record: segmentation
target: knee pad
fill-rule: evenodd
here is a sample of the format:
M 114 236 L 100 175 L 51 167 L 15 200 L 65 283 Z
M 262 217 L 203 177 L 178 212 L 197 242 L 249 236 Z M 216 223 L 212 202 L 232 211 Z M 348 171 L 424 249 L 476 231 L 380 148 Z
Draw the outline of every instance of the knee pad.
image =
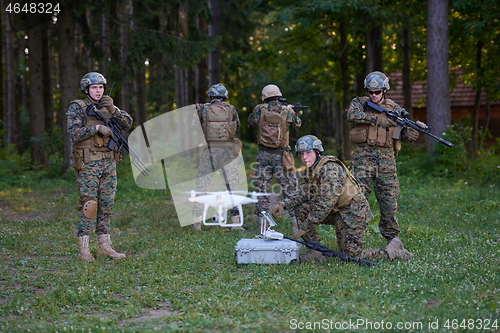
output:
M 81 211 L 84 216 L 88 218 L 94 218 L 96 214 L 98 206 L 97 201 L 93 199 L 92 199 L 85 201 L 82 207 L 82 209 Z

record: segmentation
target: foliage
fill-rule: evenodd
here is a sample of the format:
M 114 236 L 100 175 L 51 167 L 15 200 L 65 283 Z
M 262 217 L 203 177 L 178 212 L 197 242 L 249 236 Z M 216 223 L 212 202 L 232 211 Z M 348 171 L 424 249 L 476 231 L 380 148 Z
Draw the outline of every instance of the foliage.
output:
M 72 207 L 78 200 L 75 180 L 68 178 L 45 181 L 2 184 L 0 214 L 2 225 L 0 232 L 0 295 L 0 331 L 5 332 L 138 332 L 166 331 L 177 332 L 279 332 L 302 331 L 293 327 L 294 323 L 339 323 L 359 320 L 424 326 L 410 326 L 398 332 L 430 332 L 429 323 L 439 320 L 440 331 L 458 331 L 444 326 L 447 319 L 499 320 L 500 312 L 500 276 L 498 266 L 500 196 L 498 184 L 478 185 L 466 178 L 434 178 L 430 175 L 402 175 L 398 217 L 403 230 L 401 237 L 414 256 L 412 261 L 381 262 L 379 267 L 369 268 L 341 262 L 331 258 L 320 264 L 274 265 L 235 265 L 234 246 L 240 238 L 252 238 L 257 231 L 256 223 L 246 223 L 247 233 L 207 227 L 201 232 L 179 227 L 169 192 L 139 189 L 134 185 L 128 164 L 118 168 L 119 185 L 112 222 L 113 247 L 128 254 L 128 259 L 117 261 L 98 257 L 95 263 L 85 263 L 77 259 L 77 247 L 75 238 L 76 214 Z M 377 228 L 378 213 L 374 207 L 376 218 L 368 227 L 365 246 L 375 248 L 386 245 Z M 325 245 L 335 249 L 335 234 L 331 226 L 321 226 L 319 230 Z M 288 224 L 280 224 L 277 230 L 290 233 Z M 96 253 L 96 238 L 91 235 L 91 251 Z M 338 331 L 333 325 L 328 331 Z
M 405 145 L 402 150 L 403 153 L 398 157 L 398 173 L 403 176 L 422 177 L 433 177 L 449 179 L 468 179 L 473 182 L 477 183 L 496 184 L 500 185 L 500 174 L 498 171 L 500 167 L 500 156 L 497 152 L 500 148 L 500 140 L 494 145 L 490 147 L 482 149 L 480 159 L 470 160 L 469 153 L 467 148 L 470 144 L 470 134 L 471 130 L 470 123 L 467 118 L 457 121 L 448 127 L 449 128 L 440 136 L 455 145 L 450 148 L 437 142 L 434 147 L 434 155 L 430 156 L 423 150 L 424 146 L 413 148 L 409 145 Z

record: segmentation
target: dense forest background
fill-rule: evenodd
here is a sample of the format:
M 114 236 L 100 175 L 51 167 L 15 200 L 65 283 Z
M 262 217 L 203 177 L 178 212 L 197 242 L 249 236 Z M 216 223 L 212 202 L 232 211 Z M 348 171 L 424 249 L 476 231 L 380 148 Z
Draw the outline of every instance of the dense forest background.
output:
M 206 102 L 208 86 L 220 82 L 229 89 L 229 102 L 238 108 L 243 125 L 239 136 L 246 142 L 254 142 L 254 134 L 246 126 L 246 118 L 255 105 L 261 102 L 261 88 L 270 83 L 278 85 L 289 102 L 299 102 L 310 107 L 303 115 L 302 135 L 313 133 L 323 139 L 343 159 L 350 159 L 349 125 L 345 118 L 345 110 L 354 96 L 363 94 L 363 78 L 374 70 L 401 74 L 405 108 L 412 113 L 412 82 L 425 81 L 427 86 L 426 121 L 438 136 L 452 123 L 449 96 L 457 80 L 453 73 L 459 70 L 464 83 L 472 85 L 477 97 L 467 116 L 468 155 L 473 158 L 479 157 L 487 130 L 479 121 L 480 96 L 486 94 L 487 104 L 499 99 L 500 48 L 500 12 L 497 0 L 431 0 L 427 1 L 373 0 L 286 0 L 269 1 L 251 0 L 178 0 L 170 1 L 148 0 L 85 0 L 45 1 L 51 4 L 51 14 L 46 7 L 25 7 L 23 3 L 3 0 L 0 19 L 2 79 L 0 83 L 1 111 L 0 160 L 16 156 L 26 167 L 37 169 L 57 164 L 64 173 L 68 168 L 71 145 L 66 134 L 65 113 L 72 99 L 84 97 L 79 90 L 79 80 L 89 71 L 100 71 L 108 80 L 107 90 L 120 108 L 130 112 L 137 126 L 158 115 L 189 104 Z M 427 151 L 432 155 L 434 141 L 428 140 Z

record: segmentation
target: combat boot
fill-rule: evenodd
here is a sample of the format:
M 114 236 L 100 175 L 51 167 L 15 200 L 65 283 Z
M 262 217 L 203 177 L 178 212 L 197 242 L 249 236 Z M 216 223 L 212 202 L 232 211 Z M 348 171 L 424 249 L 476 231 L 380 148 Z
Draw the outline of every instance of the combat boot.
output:
M 201 216 L 197 217 L 193 217 L 193 221 L 192 228 L 196 231 L 201 231 L 201 222 L 200 222 L 202 218 Z
M 291 221 L 292 233 L 294 233 L 298 231 L 298 229 L 297 218 L 294 216 L 291 217 Z
M 119 253 L 114 250 L 111 246 L 110 234 L 101 234 L 99 235 L 98 236 L 98 243 L 100 250 L 100 254 L 112 257 L 112 258 L 117 260 L 122 259 L 127 257 L 124 253 Z
M 398 237 L 392 239 L 385 249 L 388 254 L 389 258 L 390 262 L 391 261 L 398 258 L 401 259 L 408 261 L 412 258 L 412 254 L 404 248 L 404 246 Z
M 325 258 L 322 254 L 322 252 L 315 250 L 311 249 L 307 249 L 309 250 L 302 256 L 299 259 L 300 262 L 307 262 L 312 261 L 321 262 L 325 260 Z
M 231 217 L 231 223 L 234 224 L 239 224 L 240 222 L 240 216 L 238 215 Z M 232 230 L 242 231 L 246 231 L 245 230 L 242 226 L 238 226 L 236 227 L 232 227 Z
M 89 262 L 93 262 L 95 260 L 91 253 L 90 252 L 89 241 L 89 237 L 87 234 L 86 236 L 82 236 L 78 237 L 79 247 L 80 245 L 80 251 L 78 255 L 78 258 L 85 261 Z

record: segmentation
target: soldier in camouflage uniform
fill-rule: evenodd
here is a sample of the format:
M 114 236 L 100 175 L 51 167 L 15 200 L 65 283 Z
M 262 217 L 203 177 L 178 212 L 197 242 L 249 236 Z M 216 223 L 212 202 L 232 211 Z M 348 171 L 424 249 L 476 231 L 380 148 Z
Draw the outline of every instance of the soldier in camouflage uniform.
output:
M 68 135 L 73 142 L 72 160 L 77 180 L 80 197 L 80 204 L 78 208 L 78 225 L 77 236 L 80 247 L 79 259 L 89 262 L 94 261 L 89 245 L 89 236 L 92 225 L 96 219 L 95 233 L 98 237 L 98 243 L 101 254 L 117 259 L 126 258 L 125 254 L 116 252 L 111 246 L 110 235 L 110 221 L 117 185 L 116 164 L 121 158 L 120 154 L 106 147 L 112 134 L 112 130 L 94 117 L 89 116 L 87 111 L 92 109 L 102 114 L 105 119 L 115 118 L 124 129 L 129 129 L 133 121 L 129 114 L 115 106 L 111 97 L 104 94 L 106 86 L 106 80 L 102 74 L 95 72 L 91 72 L 84 75 L 80 83 L 80 88 L 88 96 L 83 100 L 76 100 L 72 101 L 66 114 Z
M 298 190 L 283 201 L 277 204 L 273 210 L 273 216 L 278 217 L 285 208 L 297 207 L 298 230 L 291 237 L 295 239 L 302 238 L 306 241 L 320 243 L 320 238 L 316 230 L 319 223 L 335 225 L 338 251 L 356 258 L 371 260 L 391 260 L 398 258 L 409 260 L 411 255 L 404 247 L 399 239 L 395 239 L 384 248 L 378 249 L 363 249 L 364 238 L 367 224 L 373 218 L 369 205 L 356 180 L 341 161 L 333 156 L 322 156 L 323 149 L 321 140 L 312 135 L 307 135 L 298 140 L 295 147 L 297 153 L 306 167 L 306 175 Z M 320 251 L 308 249 L 307 253 L 299 259 L 302 261 L 321 261 L 325 259 Z
M 256 191 L 262 193 L 266 193 L 270 191 L 270 187 L 273 175 L 275 175 L 285 198 L 292 192 L 296 190 L 298 181 L 295 172 L 293 155 L 290 151 L 289 140 L 289 127 L 297 128 L 301 126 L 301 120 L 292 108 L 281 104 L 279 99 L 282 95 L 278 86 L 270 84 L 264 87 L 262 91 L 262 99 L 265 103 L 256 106 L 248 118 L 248 127 L 258 127 L 258 143 L 259 151 L 256 158 L 256 168 L 253 182 Z M 270 204 L 269 196 L 260 196 L 255 211 L 260 225 L 264 222 L 260 215 L 262 211 L 268 211 Z M 291 217 L 293 230 L 297 230 L 297 223 L 294 210 L 290 208 L 288 211 Z
M 353 98 L 348 111 L 348 120 L 356 124 L 351 133 L 351 140 L 357 144 L 351 163 L 354 176 L 359 180 L 366 198 L 370 193 L 373 184 L 377 200 L 379 204 L 381 213 L 379 227 L 381 234 L 389 242 L 400 234 L 400 230 L 396 216 L 399 187 L 399 183 L 396 173 L 396 167 L 395 156 L 401 148 L 401 141 L 412 142 L 418 138 L 419 132 L 411 128 L 403 127 L 402 129 L 395 127 L 396 123 L 386 117 L 386 113 L 376 113 L 365 111 L 363 106 L 367 99 L 385 109 L 401 113 L 402 108 L 393 101 L 385 97 L 385 92 L 390 89 L 389 80 L 382 72 L 372 72 L 364 79 L 364 85 L 368 96 Z M 419 122 L 420 126 L 426 127 L 426 125 Z
M 206 191 L 213 177 L 215 171 L 218 169 L 228 191 L 236 191 L 240 182 L 237 163 L 232 163 L 240 152 L 241 148 L 241 143 L 239 139 L 235 137 L 236 132 L 241 126 L 237 109 L 232 105 L 224 101 L 228 98 L 228 91 L 222 84 L 218 83 L 210 87 L 208 93 L 209 103 L 201 104 L 197 104 L 195 118 L 192 123 L 193 127 L 197 127 L 201 126 L 206 139 L 207 145 L 201 153 L 196 184 L 196 190 L 202 192 Z M 193 228 L 196 230 L 201 230 L 201 225 L 203 205 L 199 203 L 195 203 L 193 210 Z M 231 208 L 231 223 L 240 223 L 240 218 L 239 213 L 236 208 Z M 239 226 L 231 228 L 235 230 L 245 230 Z

